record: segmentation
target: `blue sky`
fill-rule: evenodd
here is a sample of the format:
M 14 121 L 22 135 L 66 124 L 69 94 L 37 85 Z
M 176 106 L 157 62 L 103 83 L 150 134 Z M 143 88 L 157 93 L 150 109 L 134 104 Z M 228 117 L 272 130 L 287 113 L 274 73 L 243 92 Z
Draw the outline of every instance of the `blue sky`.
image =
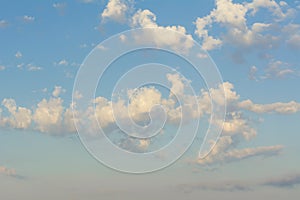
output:
M 246 0 L 167 1 L 149 0 L 122 0 L 26 1 L 4 0 L 0 7 L 0 160 L 0 199 L 99 199 L 149 199 L 158 198 L 173 199 L 220 198 L 295 199 L 299 196 L 300 174 L 299 144 L 300 94 L 297 88 L 300 84 L 299 54 L 300 50 L 300 1 Z M 90 133 L 96 133 L 98 122 L 113 143 L 128 151 L 141 153 L 150 152 L 167 144 L 173 139 L 181 117 L 188 121 L 182 132 L 192 132 L 194 123 L 199 119 L 200 127 L 196 139 L 186 153 L 171 166 L 153 173 L 139 175 L 125 174 L 108 168 L 95 159 L 105 155 L 113 160 L 117 157 L 110 151 L 92 151 L 93 156 L 88 153 L 89 145 L 83 143 L 90 140 Z M 153 40 L 157 47 L 173 50 L 173 54 L 153 49 L 134 51 L 119 58 L 109 66 L 96 90 L 93 106 L 89 104 L 84 111 L 80 110 L 80 101 L 85 98 L 84 91 L 77 90 L 76 83 L 81 76 L 82 85 L 90 83 L 92 75 L 80 75 L 84 68 L 103 69 L 102 65 L 110 55 L 123 49 Z M 164 107 L 168 118 L 165 125 L 156 138 L 142 140 L 125 137 L 119 123 L 128 122 L 125 113 L 130 110 L 129 114 L 138 125 L 149 123 L 148 112 L 151 107 L 158 104 Z M 136 89 L 129 86 L 133 79 L 127 80 L 121 89 L 126 90 L 124 100 L 131 99 L 127 105 L 118 97 L 111 100 L 111 93 L 121 76 L 138 65 L 148 63 L 159 63 L 170 67 L 170 71 L 158 71 L 137 75 L 135 81 L 156 78 L 166 83 L 168 88 L 150 85 Z M 217 144 L 204 159 L 198 157 L 199 148 L 203 141 L 211 111 L 210 95 L 216 99 L 211 101 L 217 108 L 221 108 L 225 90 L 227 109 L 225 122 L 217 118 L 211 122 L 213 127 L 224 127 Z M 206 78 L 199 76 L 180 55 L 192 54 L 197 41 L 204 50 L 197 54 L 199 63 L 211 68 L 211 76 L 216 65 L 224 82 L 211 88 L 205 85 Z M 184 103 L 191 101 L 190 84 L 196 95 L 198 110 L 189 110 L 187 115 L 178 113 L 176 98 Z M 138 41 L 126 31 L 138 28 L 156 28 L 162 32 L 136 32 L 144 40 Z M 87 134 L 78 136 L 76 129 L 80 121 L 89 123 L 84 128 Z M 162 117 L 157 113 L 155 123 L 161 123 Z M 141 164 L 137 161 L 130 164 L 138 169 Z M 162 161 L 169 160 L 161 154 Z M 110 38 L 117 33 L 116 40 Z M 114 111 L 110 105 L 116 106 Z M 215 141 L 207 141 L 210 145 Z

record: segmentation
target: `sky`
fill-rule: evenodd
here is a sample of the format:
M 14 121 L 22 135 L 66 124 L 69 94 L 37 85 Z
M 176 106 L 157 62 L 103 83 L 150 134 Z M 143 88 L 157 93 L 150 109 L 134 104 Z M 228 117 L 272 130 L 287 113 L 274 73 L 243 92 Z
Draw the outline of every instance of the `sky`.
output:
M 57 199 L 176 199 L 230 199 L 234 198 L 253 199 L 298 199 L 300 194 L 299 122 L 300 118 L 300 95 L 298 87 L 300 83 L 300 1 L 256 0 L 182 0 L 176 1 L 140 0 L 111 0 L 29 1 L 2 0 L 0 9 L 0 199 L 14 200 Z

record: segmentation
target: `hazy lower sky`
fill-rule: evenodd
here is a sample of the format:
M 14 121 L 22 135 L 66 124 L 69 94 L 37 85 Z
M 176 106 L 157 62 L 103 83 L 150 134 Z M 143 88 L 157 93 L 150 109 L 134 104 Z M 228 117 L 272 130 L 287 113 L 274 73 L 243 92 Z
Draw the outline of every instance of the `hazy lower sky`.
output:
M 166 0 L 103 0 L 29 1 L 2 0 L 0 9 L 0 199 L 10 200 L 97 199 L 207 199 L 298 199 L 300 195 L 300 133 L 300 95 L 298 87 L 300 83 L 300 1 L 248 0 L 180 0 L 176 1 Z M 199 125 L 195 139 L 183 156 L 170 166 L 155 172 L 137 175 L 120 172 L 110 168 L 137 169 L 151 169 L 157 165 L 166 165 L 185 150 L 194 132 L 195 125 Z M 131 161 L 104 145 L 107 138 L 121 149 L 146 156 L 159 149 L 152 159 L 143 161 L 133 156 Z M 142 134 L 149 136 L 154 129 L 158 129 L 157 135 L 151 138 L 128 137 L 125 133 L 137 136 L 139 129 L 130 125 L 133 120 L 138 126 L 153 125 L 153 129 L 143 129 Z M 117 60 L 108 60 L 125 49 L 140 47 L 148 43 L 156 48 L 135 50 L 119 56 Z M 213 131 L 223 128 L 219 138 L 211 134 L 205 141 L 205 133 L 209 127 L 214 127 Z M 211 152 L 203 159 L 197 154 L 203 141 L 206 145 L 202 153 L 206 153 L 212 148 Z M 166 146 L 171 146 L 179 137 L 179 141 L 169 152 L 161 151 Z M 226 96 L 226 112 L 224 124 L 221 111 L 225 105 L 223 101 Z M 193 66 L 190 59 L 199 64 L 202 77 Z M 95 75 L 107 66 L 101 80 Z M 99 125 L 108 138 L 99 136 Z M 87 98 L 89 89 L 94 92 L 92 98 Z M 152 80 L 138 87 L 133 84 Z M 199 51 L 195 50 L 198 44 L 203 48 Z M 94 88 L 86 89 L 96 81 Z M 81 108 L 86 99 L 89 104 Z M 132 29 L 139 29 L 135 32 L 127 32 Z M 129 71 L 136 67 L 137 72 Z M 91 69 L 88 74 L 84 69 Z M 109 165 L 105 166 L 98 159 Z M 78 136 L 76 128 L 81 131 Z

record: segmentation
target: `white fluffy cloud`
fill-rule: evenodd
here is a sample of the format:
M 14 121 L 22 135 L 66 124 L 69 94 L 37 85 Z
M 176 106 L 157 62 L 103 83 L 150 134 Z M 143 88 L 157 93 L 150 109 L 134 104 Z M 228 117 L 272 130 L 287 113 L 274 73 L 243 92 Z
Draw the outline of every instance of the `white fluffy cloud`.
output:
M 123 0 L 109 0 L 109 1 L 101 15 L 103 20 L 110 19 L 115 21 L 124 23 L 125 22 L 133 28 L 156 28 L 152 29 L 145 30 L 142 34 L 135 37 L 138 43 L 140 41 L 146 42 L 149 41 L 154 42 L 157 46 L 162 47 L 166 46 L 170 47 L 175 50 L 182 51 L 186 51 L 193 46 L 192 35 L 187 34 L 185 27 L 181 26 L 162 26 L 158 25 L 156 15 L 148 9 L 143 10 L 139 9 L 133 15 L 131 7 L 132 2 Z M 120 38 L 124 43 L 125 39 L 121 36 Z M 171 31 L 174 31 L 173 35 Z M 175 31 L 179 33 L 175 33 Z
M 33 115 L 33 119 L 37 129 L 38 130 L 42 132 L 53 132 L 57 133 L 60 128 L 62 122 L 63 106 L 62 104 L 63 102 L 61 98 L 51 98 L 48 100 L 44 99 L 40 102 L 39 102 L 35 111 Z
M 48 99 L 43 99 L 39 102 L 35 108 L 31 109 L 23 107 L 17 106 L 14 99 L 4 99 L 2 102 L 3 109 L 0 108 L 0 126 L 13 128 L 20 129 L 28 129 L 37 130 L 44 133 L 57 134 L 75 133 L 76 129 L 75 128 L 74 121 L 76 117 L 76 111 L 74 114 L 75 118 L 73 117 L 72 104 L 68 107 L 64 107 L 63 100 L 58 96 L 66 90 L 61 87 L 56 85 L 52 93 L 53 96 Z
M 76 110 L 76 102 L 66 107 L 59 95 L 64 90 L 61 86 L 56 86 L 53 91 L 52 96 L 48 99 L 43 99 L 32 109 L 25 108 L 17 106 L 13 99 L 4 99 L 2 102 L 3 110 L 0 114 L 0 126 L 16 128 L 36 130 L 44 133 L 55 134 L 64 134 L 77 132 L 73 122 L 83 123 L 87 121 L 86 125 L 91 133 L 97 133 L 98 121 L 102 128 L 112 131 L 118 129 L 116 122 L 116 116 L 125 126 L 131 119 L 139 124 L 149 122 L 149 114 L 154 106 L 159 105 L 164 109 L 167 119 L 166 123 L 171 126 L 177 125 L 184 116 L 187 121 L 200 118 L 206 114 L 211 115 L 211 103 L 210 94 L 213 98 L 215 104 L 222 104 L 223 91 L 225 91 L 227 103 L 227 113 L 225 121 L 213 121 L 211 126 L 218 126 L 223 127 L 223 132 L 219 141 L 210 154 L 203 159 L 198 159 L 196 163 L 203 164 L 211 164 L 229 162 L 256 156 L 262 156 L 275 155 L 281 151 L 282 146 L 278 145 L 272 146 L 243 149 L 235 149 L 242 141 L 246 142 L 254 138 L 258 134 L 253 126 L 252 121 L 245 115 L 244 111 L 248 111 L 259 114 L 264 113 L 293 114 L 300 111 L 300 103 L 293 101 L 287 103 L 279 102 L 268 104 L 256 104 L 249 100 L 241 100 L 240 96 L 234 89 L 234 85 L 228 82 L 226 82 L 216 88 L 210 88 L 209 91 L 203 89 L 194 102 L 190 100 L 190 94 L 186 94 L 186 88 L 189 81 L 176 74 L 168 74 L 166 77 L 170 83 L 170 94 L 163 96 L 161 92 L 153 87 L 144 87 L 136 89 L 128 89 L 126 99 L 119 98 L 117 101 L 112 101 L 103 97 L 98 97 L 94 99 L 88 109 L 82 113 Z M 122 140 L 120 144 L 125 146 L 133 143 L 136 151 L 145 151 L 151 144 L 151 140 L 134 140 L 127 138 L 132 141 Z M 176 100 L 181 100 L 182 105 L 178 104 Z M 157 116 L 155 118 L 159 118 L 163 116 Z M 74 108 L 74 114 L 72 108 Z
M 199 17 L 195 22 L 196 28 L 195 33 L 202 41 L 203 48 L 207 50 L 211 50 L 221 46 L 224 43 L 232 44 L 239 48 L 259 47 L 270 48 L 277 44 L 280 37 L 279 35 L 271 35 L 268 31 L 273 29 L 273 24 L 259 22 L 255 22 L 250 25 L 246 18 L 250 13 L 249 17 L 254 16 L 262 7 L 270 11 L 274 17 L 274 24 L 289 17 L 293 16 L 294 10 L 288 7 L 287 3 L 278 3 L 272 0 L 254 0 L 251 2 L 235 3 L 231 0 L 216 0 L 216 8 L 211 11 L 210 14 L 204 17 Z M 209 29 L 214 24 L 218 24 L 226 30 L 217 36 L 209 35 Z
M 156 28 L 152 29 L 145 30 L 143 34 L 136 37 L 139 42 L 141 40 L 145 42 L 150 41 L 154 41 L 157 46 L 162 47 L 166 46 L 170 47 L 175 50 L 184 52 L 191 48 L 193 44 L 192 36 L 187 33 L 186 29 L 182 26 L 166 26 L 166 27 L 158 25 L 156 21 L 156 16 L 152 11 L 145 9 L 147 10 L 138 10 L 133 16 L 131 20 L 131 26 L 134 28 Z M 174 34 L 171 32 L 174 31 Z
M 188 82 L 176 74 L 167 74 L 167 78 L 171 84 L 169 97 L 165 99 L 158 90 L 152 87 L 144 87 L 137 89 L 129 89 L 127 93 L 130 104 L 125 104 L 126 99 L 120 99 L 117 101 L 112 101 L 102 97 L 97 97 L 94 101 L 96 115 L 101 125 L 105 127 L 115 123 L 114 115 L 118 115 L 118 118 L 125 118 L 130 117 L 137 121 L 148 120 L 148 114 L 153 106 L 158 105 L 162 105 L 166 112 L 168 117 L 168 122 L 173 123 L 177 123 L 182 116 L 180 105 L 176 105 L 177 98 L 181 99 L 185 103 L 189 103 L 189 95 L 185 94 L 185 88 Z M 246 139 L 252 138 L 256 135 L 256 131 L 252 127 L 250 121 L 241 112 L 245 110 L 260 114 L 261 113 L 269 113 L 290 114 L 295 113 L 300 111 L 300 103 L 293 101 L 287 103 L 279 102 L 268 104 L 257 104 L 248 99 L 246 100 L 240 100 L 240 97 L 234 89 L 234 85 L 228 82 L 226 82 L 216 88 L 212 88 L 208 91 L 204 90 L 196 97 L 198 105 L 192 105 L 190 111 L 187 115 L 191 120 L 211 113 L 211 103 L 210 94 L 213 98 L 216 104 L 222 104 L 223 91 L 225 91 L 228 111 L 225 123 L 221 121 L 212 122 L 216 125 L 224 127 L 223 131 L 225 135 L 231 136 L 236 134 L 240 134 Z M 1 120 L 2 126 L 10 126 L 16 128 L 28 128 L 34 125 L 35 129 L 44 132 L 61 131 L 65 132 L 75 128 L 71 124 L 72 119 L 71 108 L 77 105 L 72 105 L 65 107 L 63 101 L 59 96 L 66 90 L 59 86 L 55 86 L 52 95 L 49 99 L 42 99 L 35 108 L 31 109 L 22 107 L 18 107 L 13 99 L 4 99 L 2 102 L 3 109 L 7 110 L 8 114 L 2 113 Z M 82 113 L 82 117 L 93 118 L 93 104 L 86 113 Z M 83 97 L 77 91 L 75 100 Z M 64 130 L 63 125 L 69 126 L 68 130 Z M 199 105 L 199 109 L 191 109 Z
M 127 19 L 125 18 L 127 17 L 126 14 L 129 8 L 127 4 L 126 4 L 124 0 L 109 0 L 108 4 L 107 4 L 105 9 L 103 11 L 101 15 L 103 20 L 110 19 L 119 22 L 126 22 Z
M 10 115 L 9 117 L 2 117 L 0 120 L 0 124 L 2 124 L 2 125 L 14 128 L 23 129 L 28 129 L 31 124 L 32 113 L 31 110 L 23 107 L 17 107 L 16 104 L 15 100 L 11 99 L 4 99 L 2 102 L 2 104 L 8 111 Z M 1 109 L 0 111 L 0 117 L 1 115 Z

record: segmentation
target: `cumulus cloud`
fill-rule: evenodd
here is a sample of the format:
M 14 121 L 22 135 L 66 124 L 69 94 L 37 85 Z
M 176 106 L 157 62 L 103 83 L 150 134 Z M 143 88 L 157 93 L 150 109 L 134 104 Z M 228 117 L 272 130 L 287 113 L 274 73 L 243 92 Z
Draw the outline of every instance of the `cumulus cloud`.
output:
M 282 102 L 277 102 L 269 104 L 255 104 L 250 99 L 242 100 L 239 94 L 235 91 L 233 83 L 225 82 L 217 87 L 206 90 L 201 90 L 195 101 L 191 101 L 191 94 L 187 94 L 186 86 L 190 82 L 177 74 L 167 74 L 166 77 L 170 84 L 170 93 L 163 95 L 160 91 L 153 87 L 145 87 L 129 89 L 125 92 L 126 95 L 112 100 L 99 96 L 92 100 L 88 108 L 83 111 L 77 109 L 76 105 L 76 101 L 84 97 L 79 92 L 75 92 L 74 99 L 74 103 L 66 105 L 60 96 L 64 89 L 60 86 L 55 87 L 50 98 L 41 100 L 37 105 L 30 109 L 18 106 L 13 99 L 3 99 L 2 104 L 3 109 L 0 113 L 0 126 L 7 127 L 36 130 L 44 133 L 62 135 L 76 132 L 74 122 L 86 125 L 87 131 L 92 134 L 97 133 L 99 123 L 103 129 L 113 132 L 119 130 L 115 120 L 134 131 L 130 125 L 132 120 L 137 124 L 144 125 L 150 122 L 150 112 L 154 117 L 154 121 L 163 121 L 164 115 L 159 112 L 155 112 L 154 106 L 160 105 L 163 109 L 166 116 L 166 122 L 168 126 L 178 126 L 182 119 L 186 120 L 184 124 L 188 123 L 193 120 L 211 114 L 211 95 L 214 102 L 219 105 L 223 104 L 223 92 L 225 91 L 227 103 L 227 114 L 224 122 L 221 120 L 213 120 L 211 126 L 223 127 L 222 135 L 216 145 L 207 157 L 196 160 L 197 164 L 207 165 L 231 162 L 248 158 L 260 156 L 266 157 L 276 155 L 281 152 L 283 147 L 279 145 L 239 149 L 237 148 L 239 144 L 255 138 L 258 133 L 254 127 L 252 120 L 246 115 L 244 111 L 248 111 L 259 114 L 263 113 L 292 114 L 300 111 L 300 104 L 294 101 L 286 103 Z M 124 146 L 133 145 L 136 151 L 146 151 L 152 143 L 152 140 L 138 140 L 131 138 L 125 138 L 117 144 Z M 182 104 L 177 104 L 179 99 Z M 210 141 L 213 146 L 215 141 Z
M 122 23 L 126 22 L 127 18 L 126 19 L 127 12 L 129 8 L 125 1 L 123 0 L 109 0 L 108 3 L 102 13 L 101 16 L 103 20 L 109 19 Z
M 192 47 L 193 43 L 192 36 L 187 33 L 186 29 L 182 26 L 166 26 L 166 27 L 158 25 L 156 21 L 157 20 L 156 15 L 152 12 L 147 9 L 145 10 L 138 10 L 133 16 L 131 20 L 131 26 L 134 28 L 156 28 L 154 29 L 148 29 L 143 32 L 144 33 L 136 37 L 137 41 L 141 41 L 145 42 L 150 41 L 154 41 L 157 46 L 162 47 L 166 46 L 170 47 L 175 50 L 182 51 L 186 51 Z M 174 31 L 174 34 L 171 32 Z
M 37 108 L 34 113 L 33 118 L 34 121 L 38 130 L 42 132 L 56 132 L 58 131 L 62 121 L 63 108 L 62 103 L 62 99 L 58 98 L 51 98 L 48 100 L 44 99 L 40 102 L 38 103 Z
M 293 16 L 294 10 L 287 5 L 287 3 L 278 3 L 272 0 L 254 0 L 251 2 L 235 3 L 231 0 L 216 0 L 216 7 L 211 11 L 209 15 L 202 17 L 198 17 L 195 22 L 196 28 L 195 33 L 202 41 L 203 49 L 210 50 L 220 47 L 223 43 L 228 43 L 235 46 L 240 50 L 256 47 L 261 48 L 272 48 L 278 45 L 278 41 L 280 40 L 280 33 L 276 35 L 272 35 L 269 31 L 275 29 L 279 21 L 281 21 Z M 274 23 L 265 23 L 254 21 L 253 23 L 249 23 L 246 17 L 253 17 L 259 10 L 265 8 L 274 16 Z M 219 34 L 213 36 L 209 34 L 212 24 L 218 24 L 225 31 L 219 31 Z
M 5 99 L 2 101 L 2 105 L 6 108 L 10 115 L 9 117 L 2 117 L 0 120 L 0 125 L 1 123 L 3 127 L 4 126 L 21 129 L 28 129 L 31 124 L 31 114 L 32 114 L 31 110 L 28 109 L 23 107 L 17 107 L 14 99 Z M 0 111 L 0 117 L 1 115 L 1 109 Z
M 54 96 L 47 99 L 43 99 L 37 104 L 36 108 L 31 109 L 23 107 L 17 106 L 14 99 L 4 99 L 2 102 L 3 109 L 0 109 L 0 126 L 13 128 L 20 129 L 27 129 L 36 130 L 45 133 L 56 134 L 60 134 L 75 133 L 75 129 L 74 122 L 75 118 L 73 117 L 72 104 L 68 107 L 64 107 L 63 100 L 59 97 L 60 93 L 66 91 L 60 86 L 56 86 L 51 94 Z M 74 115 L 76 116 L 76 112 Z
M 132 1 L 114 0 L 109 0 L 109 1 L 101 15 L 103 20 L 110 19 L 118 22 L 125 23 L 125 22 L 133 28 L 156 28 L 143 31 L 140 35 L 135 35 L 136 42 L 141 42 L 142 40 L 145 44 L 148 41 L 154 42 L 157 46 L 161 47 L 166 46 L 170 47 L 175 50 L 185 51 L 192 47 L 193 43 L 191 34 L 187 34 L 185 27 L 181 26 L 160 26 L 157 22 L 157 18 L 155 14 L 148 9 L 142 10 L 140 9 L 133 13 L 131 7 Z M 123 43 L 126 39 L 121 34 L 120 39 Z M 172 34 L 172 30 L 180 33 L 176 33 Z

